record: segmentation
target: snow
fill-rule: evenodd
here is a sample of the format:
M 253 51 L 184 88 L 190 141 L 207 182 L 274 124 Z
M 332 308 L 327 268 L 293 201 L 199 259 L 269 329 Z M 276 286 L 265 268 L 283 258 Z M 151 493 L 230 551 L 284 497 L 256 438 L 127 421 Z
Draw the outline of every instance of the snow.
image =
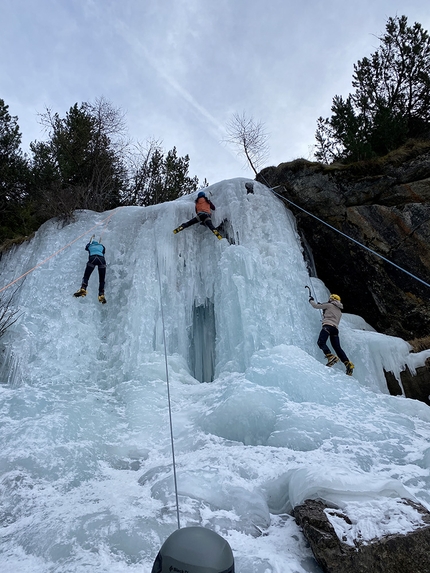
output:
M 401 501 L 394 506 L 388 507 L 384 500 L 372 498 L 366 501 L 362 499 L 358 502 L 349 502 L 344 504 L 343 510 L 335 509 L 326 509 L 325 513 L 333 526 L 338 537 L 346 544 L 354 547 L 357 543 L 366 544 L 382 535 L 392 535 L 400 532 L 404 534 L 412 531 L 416 528 L 427 524 L 423 522 L 422 515 L 413 507 Z M 344 518 L 345 514 L 352 517 L 347 524 Z
M 322 499 L 331 505 L 330 518 L 340 538 L 351 545 L 356 538 L 368 540 L 383 534 L 411 530 L 421 522 L 418 514 L 399 501 L 404 497 L 430 507 L 430 409 L 422 402 L 389 395 L 382 369 L 391 370 L 397 378 L 406 364 L 412 371 L 424 363 L 430 352 L 411 354 L 408 342 L 378 333 L 360 317 L 345 313 L 340 325 L 341 344 L 355 365 L 354 377 L 347 377 L 341 363 L 328 370 L 317 344 L 321 314 L 308 304 L 308 284 L 317 300 L 327 300 L 328 290 L 320 280 L 309 276 L 292 214 L 267 188 L 254 182 L 254 194 L 246 194 L 244 178 L 219 182 L 207 189 L 217 208 L 213 217 L 215 225 L 223 224 L 235 243 L 217 240 L 206 228 L 196 225 L 174 236 L 172 229 L 192 217 L 194 196 L 148 208 L 126 207 L 109 213 L 79 212 L 74 223 L 61 227 L 54 221 L 47 221 L 32 240 L 4 255 L 0 262 L 2 287 L 59 252 L 27 275 L 14 299 L 22 315 L 0 340 L 1 358 L 0 372 L 1 572 L 111 573 L 148 572 L 164 540 L 177 528 L 177 514 L 181 527 L 200 525 L 218 531 L 232 546 L 237 573 L 316 573 L 320 570 L 290 512 L 307 498 Z M 71 295 L 79 287 L 88 255 L 83 248 L 93 231 L 107 248 L 106 306 L 97 302 L 97 269 L 91 277 L 87 297 L 75 300 Z M 179 504 L 176 508 L 172 442 L 173 440 Z M 339 517 L 347 513 L 350 523 Z

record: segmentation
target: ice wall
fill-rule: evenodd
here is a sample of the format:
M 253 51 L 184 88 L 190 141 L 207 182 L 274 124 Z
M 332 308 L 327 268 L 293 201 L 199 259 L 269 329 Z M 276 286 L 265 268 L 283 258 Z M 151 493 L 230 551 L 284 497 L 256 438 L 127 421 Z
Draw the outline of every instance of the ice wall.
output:
M 206 228 L 198 225 L 175 236 L 170 230 L 193 215 L 193 198 L 187 197 L 155 207 L 118 209 L 107 222 L 93 229 L 106 245 L 108 266 L 106 294 L 110 305 L 102 310 L 94 304 L 97 279 L 92 277 L 87 298 L 79 301 L 70 300 L 70 294 L 79 286 L 86 260 L 84 245 L 90 234 L 85 235 L 85 230 L 106 219 L 107 214 L 79 213 L 76 223 L 60 228 L 53 220 L 44 225 L 33 240 L 6 255 L 2 263 L 2 280 L 5 285 L 84 233 L 82 240 L 67 248 L 28 275 L 16 300 L 25 315 L 20 323 L 23 338 L 32 340 L 29 357 L 21 350 L 16 359 L 25 362 L 40 354 L 37 347 L 57 341 L 52 351 L 59 358 L 65 348 L 78 354 L 65 359 L 66 364 L 75 363 L 83 353 L 91 356 L 91 344 L 84 351 L 75 343 L 76 336 L 104 341 L 127 369 L 137 369 L 143 353 L 163 351 L 163 342 L 160 303 L 165 311 L 165 330 L 168 354 L 178 354 L 184 358 L 194 375 L 196 368 L 212 379 L 222 371 L 231 369 L 243 371 L 255 351 L 283 343 L 297 346 L 319 360 L 323 358 L 315 343 L 320 321 L 319 313 L 308 305 L 305 284 L 310 284 L 319 300 L 327 298 L 328 291 L 318 280 L 309 278 L 293 217 L 283 204 L 263 186 L 254 183 L 254 195 L 246 192 L 243 178 L 219 183 L 208 190 L 218 207 L 213 218 L 225 230 L 231 244 L 226 240 L 218 242 Z M 351 358 L 356 364 L 355 378 L 375 390 L 387 391 L 381 367 L 391 370 L 397 375 L 408 359 L 409 349 L 402 340 L 367 332 L 371 328 L 362 321 L 358 326 L 345 315 L 340 331 Z M 117 325 L 118 332 L 107 332 L 105 321 Z M 196 364 L 205 353 L 209 366 Z M 40 336 L 39 329 L 49 328 L 46 339 Z M 201 336 L 194 336 L 195 330 L 208 339 L 202 347 Z M 65 321 L 71 326 L 65 332 Z
M 205 228 L 197 225 L 173 236 L 172 229 L 192 217 L 194 196 L 149 208 L 127 207 L 108 213 L 80 212 L 75 222 L 62 228 L 53 221 L 46 223 L 32 240 L 12 251 L 0 260 L 2 286 L 59 252 L 28 275 L 14 298 L 23 315 L 2 340 L 0 458 L 2 510 L 2 556 L 10 570 L 54 571 L 148 571 L 162 542 L 176 527 L 175 504 L 166 381 L 169 376 L 182 526 L 198 524 L 213 528 L 229 538 L 236 558 L 238 572 L 318 571 L 289 513 L 306 496 L 321 497 L 341 506 L 351 500 L 344 492 L 353 490 L 355 499 L 378 495 L 387 511 L 392 498 L 406 495 L 430 505 L 429 408 L 421 403 L 387 395 L 383 367 L 397 374 L 410 359 L 407 342 L 377 333 L 359 317 L 345 314 L 340 329 L 342 345 L 356 366 L 353 379 L 345 376 L 343 365 L 328 370 L 316 345 L 321 315 L 309 305 L 305 285 L 311 285 L 316 299 L 327 300 L 327 287 L 308 274 L 293 216 L 264 186 L 254 183 L 254 193 L 247 193 L 244 178 L 220 182 L 207 190 L 216 206 L 213 220 L 229 238 L 219 241 Z M 92 275 L 86 299 L 74 299 L 71 294 L 79 287 L 87 258 L 84 245 L 94 231 L 107 248 L 106 306 L 97 303 L 97 277 Z

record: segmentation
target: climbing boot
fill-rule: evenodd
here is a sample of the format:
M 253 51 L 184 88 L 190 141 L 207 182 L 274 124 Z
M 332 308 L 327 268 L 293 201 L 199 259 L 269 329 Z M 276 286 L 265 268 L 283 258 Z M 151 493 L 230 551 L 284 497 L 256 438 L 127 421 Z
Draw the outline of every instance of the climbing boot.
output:
M 76 292 L 75 292 L 73 296 L 76 297 L 85 297 L 87 294 L 86 288 L 82 287 Z
M 344 363 L 346 367 L 346 373 L 348 376 L 352 376 L 354 368 L 354 364 L 350 361 L 345 361 Z
M 339 358 L 335 355 L 330 353 L 325 355 L 327 360 L 326 366 L 330 367 L 337 363 L 339 360 Z
M 180 226 L 172 231 L 174 232 L 172 233 L 176 234 L 183 230 L 185 228 L 182 226 Z
M 214 229 L 216 230 L 213 230 L 214 235 L 220 240 L 223 238 L 221 234 L 217 231 L 219 230 Z
M 98 299 L 100 303 L 105 304 L 107 303 L 107 301 L 104 294 L 99 294 Z

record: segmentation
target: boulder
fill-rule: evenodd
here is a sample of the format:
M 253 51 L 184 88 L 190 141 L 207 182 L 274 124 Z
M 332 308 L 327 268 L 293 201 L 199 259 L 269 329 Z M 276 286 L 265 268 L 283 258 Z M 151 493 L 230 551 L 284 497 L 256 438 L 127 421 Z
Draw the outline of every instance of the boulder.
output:
M 400 384 L 391 372 L 384 372 L 387 383 L 387 387 L 391 395 L 404 395 L 408 398 L 411 398 L 419 400 L 430 406 L 430 359 L 427 359 L 424 366 L 417 368 L 414 374 L 408 369 L 400 372 Z
M 401 500 L 401 503 L 410 505 L 422 515 L 422 525 L 409 533 L 388 535 L 366 542 L 355 540 L 353 546 L 339 539 L 326 513 L 328 506 L 318 500 L 308 500 L 294 509 L 294 516 L 297 523 L 302 530 L 309 543 L 317 562 L 325 573 L 430 573 L 430 514 L 424 507 L 409 500 Z M 342 515 L 347 524 L 349 520 L 348 515 Z

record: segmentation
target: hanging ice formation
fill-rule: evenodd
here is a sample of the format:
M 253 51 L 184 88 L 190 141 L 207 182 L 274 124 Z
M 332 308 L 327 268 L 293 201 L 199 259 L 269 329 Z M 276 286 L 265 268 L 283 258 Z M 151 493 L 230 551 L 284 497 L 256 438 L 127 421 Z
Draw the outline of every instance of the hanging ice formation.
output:
M 315 571 L 315 566 L 290 513 L 292 507 L 307 497 L 318 497 L 351 511 L 357 501 L 381 507 L 382 519 L 373 514 L 373 534 L 384 529 L 396 498 L 411 497 L 430 505 L 429 449 L 430 410 L 425 404 L 388 394 L 382 369 L 398 374 L 406 363 L 413 371 L 429 354 L 410 355 L 407 342 L 377 333 L 358 316 L 344 314 L 340 328 L 343 347 L 356 366 L 353 379 L 345 376 L 343 365 L 326 368 L 316 341 L 320 327 L 320 314 L 309 306 L 305 285 L 311 284 L 317 299 L 325 300 L 329 292 L 319 280 L 309 277 L 293 215 L 267 188 L 254 182 L 252 194 L 245 189 L 246 178 L 220 182 L 206 189 L 215 205 L 214 225 L 222 224 L 228 239 L 218 240 L 206 228 L 197 225 L 174 235 L 172 229 L 193 216 L 193 196 L 148 208 L 130 207 L 119 209 L 103 227 L 103 243 L 107 249 L 106 306 L 97 302 L 97 276 L 92 274 L 86 298 L 76 299 L 71 294 L 79 287 L 87 257 L 84 247 L 95 226 L 108 216 L 88 211 L 78 213 L 75 222 L 61 228 L 52 220 L 43 225 L 34 238 L 1 257 L 1 288 L 82 235 L 81 239 L 27 275 L 14 300 L 23 316 L 1 339 L 0 404 L 2 415 L 0 434 L 2 563 L 7 571 L 122 572 L 141 565 L 148 572 L 163 542 L 176 528 L 166 384 L 165 350 L 169 374 L 181 520 L 184 526 L 202 526 L 226 535 L 234 553 L 237 573 L 286 570 Z M 353 526 L 359 530 L 361 522 L 358 514 Z

